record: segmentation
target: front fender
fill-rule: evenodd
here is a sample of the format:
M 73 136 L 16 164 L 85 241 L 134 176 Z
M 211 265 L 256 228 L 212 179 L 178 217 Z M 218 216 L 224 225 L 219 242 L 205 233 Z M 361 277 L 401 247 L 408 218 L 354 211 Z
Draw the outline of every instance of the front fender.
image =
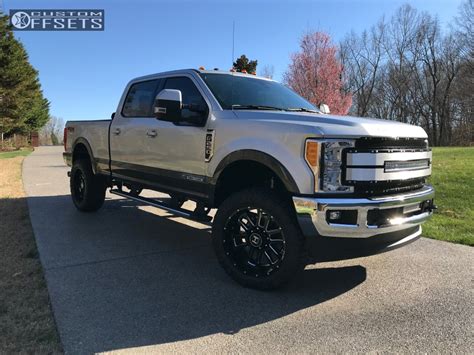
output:
M 224 145 L 216 150 L 209 166 L 209 173 L 215 183 L 226 166 L 238 160 L 248 160 L 258 162 L 270 168 L 281 180 L 289 192 L 305 194 L 313 189 L 313 182 L 312 173 L 303 158 L 303 145 L 301 142 L 301 147 L 294 143 L 290 145 L 260 139 L 257 143 L 253 138 L 240 138 Z

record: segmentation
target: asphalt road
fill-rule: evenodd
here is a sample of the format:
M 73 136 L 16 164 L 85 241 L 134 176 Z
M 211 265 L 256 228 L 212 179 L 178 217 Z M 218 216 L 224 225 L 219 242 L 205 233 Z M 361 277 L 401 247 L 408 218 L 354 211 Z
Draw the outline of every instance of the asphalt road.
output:
M 413 244 L 391 252 L 370 257 L 308 266 L 302 275 L 288 288 L 273 292 L 261 292 L 243 288 L 228 278 L 218 265 L 212 251 L 208 227 L 171 216 L 159 210 L 109 196 L 103 208 L 93 215 L 77 212 L 70 199 L 66 166 L 62 162 L 61 147 L 42 147 L 26 158 L 23 168 L 23 177 L 33 226 L 61 339 L 66 352 L 73 354 L 111 351 L 138 352 L 242 352 L 246 353 L 373 352 L 443 352 L 470 353 L 474 351 L 473 248 L 421 238 Z

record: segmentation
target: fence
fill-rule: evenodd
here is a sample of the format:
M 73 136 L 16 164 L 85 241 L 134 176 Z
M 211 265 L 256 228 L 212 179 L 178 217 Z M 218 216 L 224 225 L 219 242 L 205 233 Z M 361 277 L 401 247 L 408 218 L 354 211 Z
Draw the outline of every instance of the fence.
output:
M 14 134 L 11 136 L 5 138 L 2 133 L 0 140 L 0 151 L 9 151 L 16 150 L 20 148 L 30 146 L 30 140 L 29 136 L 26 135 Z

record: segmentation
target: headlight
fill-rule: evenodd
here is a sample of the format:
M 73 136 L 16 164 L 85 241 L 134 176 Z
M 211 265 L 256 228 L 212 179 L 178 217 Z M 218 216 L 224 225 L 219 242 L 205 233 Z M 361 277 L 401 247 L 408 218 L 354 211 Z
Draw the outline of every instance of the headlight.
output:
M 342 157 L 343 149 L 354 147 L 354 141 L 350 140 L 333 140 L 327 139 L 323 140 L 309 139 L 305 143 L 305 160 L 312 171 L 314 176 L 314 187 L 315 192 L 342 193 L 349 193 L 354 191 L 353 186 L 342 185 Z

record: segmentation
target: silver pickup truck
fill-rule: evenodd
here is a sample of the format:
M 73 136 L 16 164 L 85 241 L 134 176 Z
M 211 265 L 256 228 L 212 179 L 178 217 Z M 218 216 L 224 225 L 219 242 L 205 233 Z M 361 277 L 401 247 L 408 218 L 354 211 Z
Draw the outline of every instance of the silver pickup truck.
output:
M 65 161 L 72 168 L 69 174 L 72 199 L 79 211 L 96 211 L 103 205 L 107 187 L 111 193 L 158 207 L 180 216 L 212 224 L 213 245 L 220 264 L 231 277 L 245 286 L 262 289 L 275 288 L 287 282 L 308 263 L 377 253 L 403 245 L 418 238 L 421 233 L 420 224 L 430 217 L 435 207 L 433 203 L 434 189 L 424 181 L 430 176 L 432 154 L 423 128 L 391 121 L 330 115 L 325 106 L 322 111 L 286 87 L 274 81 L 248 74 L 205 70 L 180 70 L 135 78 L 127 85 L 111 120 L 95 121 L 68 121 L 65 130 Z M 141 193 L 144 188 L 169 194 L 169 199 L 150 198 Z M 183 203 L 188 200 L 195 201 L 195 210 L 183 208 Z M 212 208 L 218 209 L 213 218 L 208 214 Z

